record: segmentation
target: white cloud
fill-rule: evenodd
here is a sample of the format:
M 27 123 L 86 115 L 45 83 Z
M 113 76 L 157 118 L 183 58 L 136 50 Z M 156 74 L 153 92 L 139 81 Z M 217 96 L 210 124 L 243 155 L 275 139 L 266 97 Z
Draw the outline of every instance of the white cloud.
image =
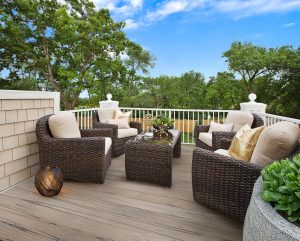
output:
M 109 9 L 112 13 L 119 16 L 120 17 L 126 17 L 131 16 L 138 12 L 138 11 L 142 9 L 143 5 L 143 0 L 122 0 L 124 1 L 118 0 L 92 0 L 97 8 L 105 8 Z
M 267 1 L 263 0 L 224 0 L 222 1 L 214 1 L 213 7 L 218 11 L 223 12 L 227 12 L 236 14 L 238 17 L 242 17 L 260 14 L 266 13 L 279 12 L 283 12 L 293 10 L 299 8 L 300 8 L 300 1 L 298 0 L 271 0 Z
M 136 29 L 141 26 L 146 26 L 150 24 L 161 20 L 173 14 L 182 13 L 186 13 L 194 11 L 208 15 L 221 13 L 225 13 L 234 18 L 239 18 L 268 13 L 280 13 L 300 9 L 300 0 L 220 0 L 163 0 L 152 5 L 150 1 L 136 0 L 92 0 L 97 8 L 105 8 L 109 9 L 115 19 L 119 21 L 126 21 L 126 29 Z M 289 27 L 294 24 L 288 23 L 282 27 Z
M 131 0 L 129 1 L 133 7 L 138 8 L 142 8 L 143 6 L 143 0 Z
M 262 0 L 171 0 L 163 2 L 159 8 L 147 14 L 146 19 L 150 21 L 154 21 L 165 18 L 169 15 L 176 13 L 183 12 L 187 12 L 195 10 L 202 11 L 209 11 L 217 13 L 219 12 L 232 14 L 236 17 L 243 17 L 261 14 L 267 13 L 278 12 L 282 12 L 289 11 L 300 8 L 300 0 L 268 0 L 270 1 Z
M 142 23 L 140 22 L 136 22 L 132 19 L 127 19 L 125 20 L 126 26 L 125 24 L 125 29 L 136 29 L 140 27 Z
M 160 7 L 160 8 L 153 12 L 149 12 L 146 17 L 147 20 L 152 21 L 162 19 L 168 16 L 168 15 L 177 13 L 182 12 L 186 12 L 205 5 L 203 4 L 208 0 L 170 0 L 172 1 L 167 1 L 163 3 Z
M 288 28 L 296 24 L 297 23 L 291 22 L 289 23 L 283 24 L 282 27 L 287 28 Z

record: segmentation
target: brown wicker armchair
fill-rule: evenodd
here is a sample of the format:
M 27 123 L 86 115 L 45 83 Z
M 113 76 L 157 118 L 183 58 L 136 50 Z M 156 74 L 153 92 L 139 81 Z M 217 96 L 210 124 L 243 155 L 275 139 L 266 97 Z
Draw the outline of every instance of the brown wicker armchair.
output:
M 39 119 L 36 124 L 36 134 L 39 147 L 40 166 L 54 165 L 62 169 L 64 179 L 68 179 L 80 181 L 88 181 L 100 183 L 103 183 L 108 169 L 111 163 L 111 147 L 105 155 L 105 137 L 112 137 L 112 130 L 109 128 L 98 130 L 80 130 L 82 138 L 75 138 L 57 139 L 53 137 L 49 128 L 48 120 L 51 115 L 47 115 Z
M 193 192 L 194 200 L 208 207 L 213 208 L 223 213 L 241 221 L 243 221 L 250 201 L 253 188 L 255 182 L 260 175 L 262 168 L 262 166 L 248 162 L 236 160 L 230 157 L 218 154 L 211 151 L 196 147 L 193 153 L 192 176 Z M 219 149 L 229 149 L 230 141 L 222 138 L 217 147 Z M 290 157 L 300 153 L 300 138 L 295 151 Z
M 236 132 L 213 132 L 212 135 L 212 147 L 199 140 L 199 136 L 200 132 L 208 132 L 210 126 L 208 125 L 196 125 L 194 131 L 194 137 L 196 145 L 196 147 L 199 147 L 204 149 L 214 151 L 218 149 L 215 147 L 221 144 L 219 143 L 221 138 L 227 138 L 231 140 L 232 140 Z M 263 120 L 259 115 L 255 114 L 252 113 L 253 117 L 253 122 L 251 128 L 254 128 L 265 125 Z
M 93 124 L 93 128 L 111 128 L 113 132 L 112 139 L 112 156 L 115 157 L 119 156 L 125 153 L 125 142 L 133 138 L 135 136 L 126 137 L 122 138 L 118 138 L 118 127 L 119 126 L 110 124 L 102 123 L 100 122 L 98 114 L 95 110 L 92 115 Z M 142 132 L 142 128 L 141 123 L 135 122 L 130 122 L 130 126 L 131 128 L 135 128 L 138 130 L 138 134 Z

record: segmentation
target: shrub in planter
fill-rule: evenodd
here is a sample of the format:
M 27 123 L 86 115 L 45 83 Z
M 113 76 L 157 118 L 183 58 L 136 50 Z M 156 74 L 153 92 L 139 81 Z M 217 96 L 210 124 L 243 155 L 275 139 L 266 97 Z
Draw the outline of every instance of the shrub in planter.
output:
M 153 126 L 157 128 L 160 128 L 169 129 L 173 128 L 173 125 L 174 121 L 170 118 L 167 116 L 159 116 L 155 118 L 153 122 Z
M 275 209 L 288 218 L 290 222 L 300 221 L 300 155 L 296 155 L 292 160 L 283 160 L 273 163 L 262 170 L 263 185 L 263 189 L 262 196 L 263 200 L 272 204 Z

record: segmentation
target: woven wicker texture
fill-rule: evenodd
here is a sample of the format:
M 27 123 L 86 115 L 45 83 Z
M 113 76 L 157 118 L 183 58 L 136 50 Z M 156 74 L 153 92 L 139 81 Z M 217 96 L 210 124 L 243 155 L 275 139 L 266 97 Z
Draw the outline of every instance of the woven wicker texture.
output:
M 107 170 L 111 163 L 111 148 L 105 156 L 105 138 L 102 136 L 112 137 L 112 129 L 105 129 L 81 130 L 82 138 L 76 138 L 56 139 L 52 137 L 48 124 L 48 120 L 51 115 L 47 115 L 38 120 L 36 126 L 36 133 L 39 146 L 39 154 L 41 166 L 57 166 L 62 170 L 64 179 L 69 179 L 81 181 L 88 181 L 100 183 L 103 183 L 107 172 Z
M 135 137 L 118 138 L 118 126 L 116 125 L 102 123 L 99 121 L 99 117 L 97 111 L 94 111 L 92 115 L 93 124 L 93 128 L 101 129 L 104 128 L 108 128 L 112 129 L 113 133 L 112 138 L 112 156 L 115 157 L 119 156 L 125 153 L 125 142 Z M 130 122 L 130 127 L 138 129 L 138 133 L 140 133 L 142 132 L 142 128 L 141 123 L 135 122 Z
M 130 140 L 126 142 L 125 164 L 126 174 L 127 180 L 131 180 L 146 181 L 159 184 L 164 186 L 171 187 L 172 183 L 172 157 L 180 157 L 181 153 L 181 133 L 178 131 L 176 131 L 171 145 L 165 144 L 154 144 L 150 142 L 141 142 Z
M 212 147 L 209 146 L 204 143 L 198 139 L 200 131 L 201 132 L 208 132 L 209 128 L 209 125 L 196 125 L 194 131 L 194 135 L 196 146 L 207 150 L 212 150 L 214 151 L 221 148 L 217 148 L 219 145 L 220 147 L 220 138 L 224 138 L 231 139 L 231 141 L 236 133 L 234 132 L 213 132 L 212 135 Z M 265 125 L 263 120 L 259 115 L 255 114 L 252 113 L 253 117 L 254 117 L 253 122 L 251 128 L 254 128 Z
M 193 153 L 192 174 L 193 194 L 195 201 L 196 201 L 206 206 L 219 210 L 219 211 L 239 220 L 243 222 L 249 204 L 254 184 L 260 174 L 262 167 L 248 162 L 236 160 L 226 156 L 214 153 L 214 152 L 196 147 Z M 290 157 L 300 153 L 300 140 L 298 140 L 298 144 L 296 150 Z M 226 148 L 221 146 L 219 147 L 224 149 Z

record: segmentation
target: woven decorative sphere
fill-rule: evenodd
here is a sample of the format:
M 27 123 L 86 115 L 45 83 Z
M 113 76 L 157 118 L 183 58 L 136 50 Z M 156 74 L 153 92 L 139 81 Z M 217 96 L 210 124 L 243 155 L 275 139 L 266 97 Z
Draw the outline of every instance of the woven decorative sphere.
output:
M 63 177 L 61 169 L 57 167 L 53 166 L 45 166 L 40 168 L 35 177 L 35 186 L 39 193 L 42 195 L 50 197 L 57 195 L 60 191 L 63 185 Z

